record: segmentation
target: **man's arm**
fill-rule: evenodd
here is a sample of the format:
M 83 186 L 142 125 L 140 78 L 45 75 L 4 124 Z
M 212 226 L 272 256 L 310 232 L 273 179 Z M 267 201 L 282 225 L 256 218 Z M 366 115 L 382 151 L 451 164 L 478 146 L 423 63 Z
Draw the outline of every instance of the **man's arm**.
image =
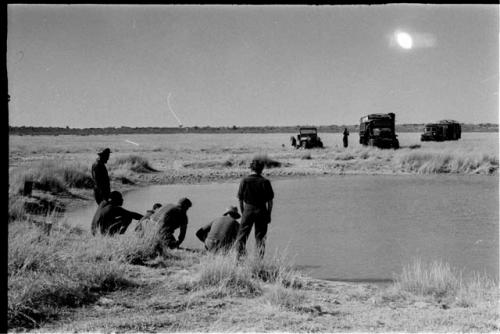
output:
M 272 222 L 271 221 L 271 214 L 273 207 L 273 201 L 272 199 L 267 202 L 267 209 L 269 217 L 269 219 L 268 223 Z
M 237 197 L 239 201 L 240 209 L 241 213 L 243 213 L 244 209 L 243 203 L 243 199 L 244 183 L 244 178 L 240 183 L 237 195 Z
M 135 212 L 129 211 L 119 206 L 117 211 L 119 214 L 120 215 L 124 217 L 128 217 L 135 220 L 139 220 L 144 217 L 143 216 L 142 214 Z
M 177 244 L 177 246 L 178 248 L 183 241 L 185 237 L 187 229 L 187 224 L 185 224 L 180 226 L 180 231 Z
M 207 236 L 211 229 L 212 222 L 200 228 L 196 233 L 196 235 L 200 241 L 204 242 L 205 241 Z

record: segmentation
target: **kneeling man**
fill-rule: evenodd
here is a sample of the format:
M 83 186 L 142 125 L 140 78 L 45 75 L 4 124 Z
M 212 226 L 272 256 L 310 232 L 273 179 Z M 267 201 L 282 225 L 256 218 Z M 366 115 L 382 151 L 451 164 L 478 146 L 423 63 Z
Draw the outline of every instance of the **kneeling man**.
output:
M 233 245 L 237 236 L 239 228 L 239 223 L 236 221 L 241 217 L 236 206 L 230 206 L 221 217 L 217 218 L 197 231 L 196 236 L 205 244 L 205 248 L 211 252 L 224 251 L 228 251 Z

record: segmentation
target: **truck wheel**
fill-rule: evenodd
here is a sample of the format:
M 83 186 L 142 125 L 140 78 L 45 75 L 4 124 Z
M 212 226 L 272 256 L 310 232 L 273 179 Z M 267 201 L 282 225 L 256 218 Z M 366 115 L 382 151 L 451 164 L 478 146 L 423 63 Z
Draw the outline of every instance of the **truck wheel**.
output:
M 400 145 L 399 147 L 399 141 L 397 140 L 395 140 L 394 145 L 394 149 L 399 149 Z

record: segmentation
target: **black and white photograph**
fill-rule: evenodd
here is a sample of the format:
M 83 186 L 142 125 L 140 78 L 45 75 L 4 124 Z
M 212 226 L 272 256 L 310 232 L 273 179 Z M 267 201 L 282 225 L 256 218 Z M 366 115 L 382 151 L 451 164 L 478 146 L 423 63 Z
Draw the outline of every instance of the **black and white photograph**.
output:
M 8 332 L 65 333 L 355 333 L 499 333 L 500 327 L 499 248 L 499 4 L 402 3 L 370 4 L 58 4 L 12 3 L 6 5 L 6 65 L 8 136 L 8 222 L 6 232 L 6 323 Z

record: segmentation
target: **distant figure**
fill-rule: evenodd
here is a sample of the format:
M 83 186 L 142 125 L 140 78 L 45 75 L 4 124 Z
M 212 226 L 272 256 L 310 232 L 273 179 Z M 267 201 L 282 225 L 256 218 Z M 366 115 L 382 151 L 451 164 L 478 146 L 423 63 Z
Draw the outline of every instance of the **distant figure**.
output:
M 94 194 L 96 202 L 98 205 L 104 200 L 108 198 L 110 194 L 110 181 L 107 169 L 105 165 L 109 159 L 111 151 L 108 147 L 103 150 L 98 152 L 98 157 L 92 166 L 91 170 L 94 183 Z
M 294 136 L 291 136 L 290 140 L 291 142 L 291 146 L 295 148 L 296 148 L 297 144 L 297 141 Z
M 236 221 L 241 217 L 236 206 L 230 206 L 221 217 L 217 218 L 208 224 L 202 227 L 196 232 L 196 236 L 205 244 L 205 248 L 210 252 L 227 251 L 232 247 L 236 239 L 240 224 Z
M 122 208 L 123 200 L 121 193 L 117 191 L 112 191 L 108 199 L 101 201 L 93 218 L 91 226 L 91 231 L 94 236 L 98 230 L 102 234 L 113 235 L 117 233 L 119 234 L 123 234 L 133 219 L 137 220 L 141 219 L 143 215 Z
M 347 129 L 348 128 L 345 128 L 343 134 L 343 144 L 344 148 L 347 148 L 348 146 L 348 139 L 349 133 Z
M 240 228 L 238 232 L 236 244 L 239 259 L 246 254 L 246 243 L 252 228 L 255 222 L 255 229 L 256 251 L 260 258 L 264 258 L 265 246 L 265 240 L 269 223 L 271 222 L 271 215 L 273 204 L 274 193 L 270 181 L 261 175 L 264 167 L 264 161 L 254 158 L 250 165 L 250 169 L 255 173 L 245 177 L 241 180 L 237 195 L 240 205 L 240 209 L 242 213 Z
M 151 217 L 162 205 L 159 203 L 155 203 L 152 208 L 151 210 L 147 210 L 146 214 L 140 219 L 135 227 L 134 231 L 137 232 L 142 233 L 144 230 L 144 225 Z
M 181 198 L 177 205 L 171 204 L 164 205 L 151 216 L 151 220 L 160 224 L 159 232 L 164 245 L 171 249 L 178 248 L 184 240 L 186 233 L 188 221 L 187 212 L 192 205 L 191 201 L 187 198 Z M 174 231 L 179 228 L 180 230 L 177 241 L 174 235 Z

